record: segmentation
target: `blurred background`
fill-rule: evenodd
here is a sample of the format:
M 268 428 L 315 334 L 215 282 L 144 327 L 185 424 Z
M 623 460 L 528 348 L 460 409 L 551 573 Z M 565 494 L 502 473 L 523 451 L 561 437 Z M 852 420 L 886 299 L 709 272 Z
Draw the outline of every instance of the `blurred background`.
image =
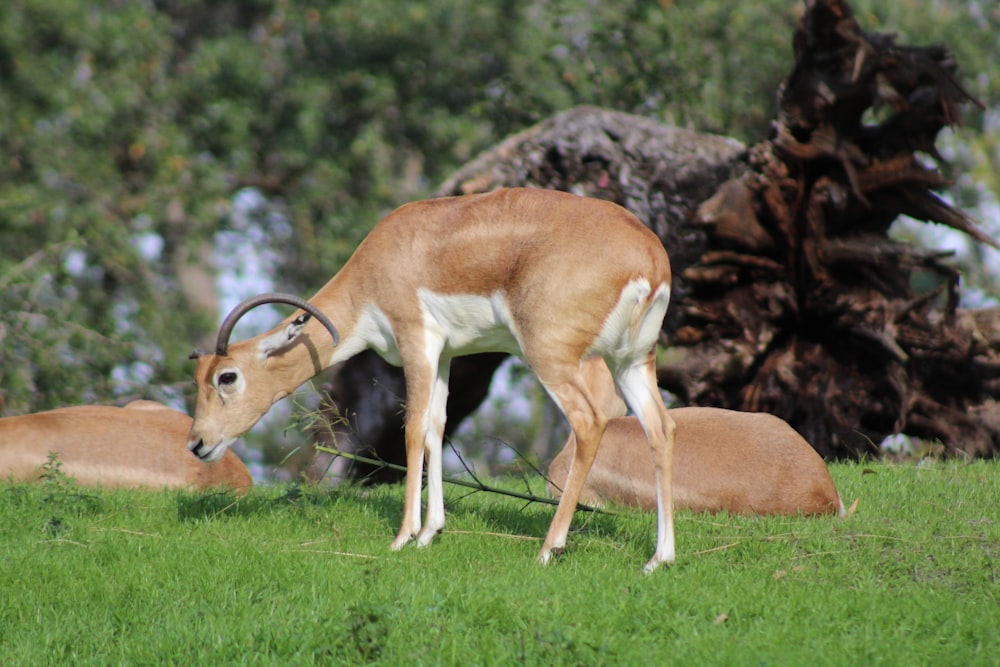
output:
M 591 103 L 753 143 L 764 135 L 774 111 L 776 88 L 792 64 L 792 31 L 803 10 L 798 0 L 700 1 L 553 0 L 548 2 L 433 0 L 409 4 L 382 1 L 198 0 L 5 0 L 0 7 L 0 417 L 83 403 L 118 403 L 147 397 L 189 412 L 194 398 L 192 348 L 212 348 L 217 325 L 233 304 L 269 288 L 309 296 L 332 276 L 375 222 L 401 203 L 427 196 L 456 168 L 509 134 L 575 105 Z M 850 4 L 863 27 L 897 34 L 903 44 L 945 43 L 959 63 L 963 86 L 986 107 L 967 109 L 964 126 L 943 136 L 938 145 L 952 168 L 950 197 L 996 238 L 1000 230 L 1000 4 L 990 0 L 855 0 Z M 562 442 L 564 434 L 525 370 L 509 364 L 496 380 L 492 398 L 459 433 L 463 453 L 497 462 L 511 456 L 498 437 L 529 450 L 542 441 Z M 298 417 L 315 409 L 315 392 L 307 385 L 248 434 L 241 452 L 259 479 L 295 477 L 301 463 L 284 462 L 303 442 Z M 967 305 L 995 305 L 1000 294 L 1000 258 L 955 233 L 903 221 L 893 233 L 941 249 L 955 249 Z M 234 340 L 264 331 L 287 313 L 262 307 L 240 322 Z

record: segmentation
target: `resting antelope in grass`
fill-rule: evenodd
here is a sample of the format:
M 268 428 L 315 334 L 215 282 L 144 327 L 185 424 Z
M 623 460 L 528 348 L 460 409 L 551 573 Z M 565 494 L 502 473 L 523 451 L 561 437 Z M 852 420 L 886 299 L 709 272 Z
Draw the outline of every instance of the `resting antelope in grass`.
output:
M 216 487 L 226 487 L 245 493 L 252 485 L 252 478 L 246 467 L 235 453 L 229 451 L 219 462 L 205 466 L 191 456 L 186 446 L 192 419 L 184 414 L 152 401 L 136 401 L 123 408 L 111 406 L 77 406 L 0 419 L 0 480 L 7 479 L 20 482 L 37 480 L 51 453 L 55 453 L 64 473 L 84 486 L 209 489 Z
M 672 499 L 675 505 L 695 511 L 772 514 L 845 512 L 824 461 L 790 425 L 773 415 L 708 408 L 680 408 L 667 411 L 676 426 L 673 454 Z M 652 509 L 659 486 L 650 465 L 648 454 L 640 444 L 645 440 L 636 418 L 623 416 L 627 408 L 615 391 L 609 368 L 598 358 L 586 359 L 580 371 L 595 400 L 604 413 L 617 416 L 608 423 L 599 451 L 578 498 L 584 502 L 597 505 L 612 502 Z M 555 497 L 567 484 L 568 470 L 575 454 L 575 438 L 573 434 L 549 467 L 549 493 Z
M 844 514 L 844 509 L 826 465 L 813 448 L 784 420 L 766 413 L 751 413 L 713 408 L 688 407 L 667 410 L 676 424 L 672 488 L 674 507 L 697 512 L 772 515 L 805 515 Z M 655 506 L 656 485 L 643 432 L 635 417 L 610 419 L 597 455 L 580 496 L 580 501 L 592 505 L 618 504 L 652 510 Z M 572 436 L 549 466 L 549 493 L 557 498 L 565 482 L 574 455 L 575 441 Z
M 507 352 L 523 357 L 566 417 L 579 443 L 564 491 L 539 555 L 542 564 L 564 548 L 574 509 L 610 416 L 592 394 L 582 371 L 584 360 L 599 356 L 612 371 L 615 386 L 640 421 L 650 443 L 658 479 L 657 548 L 645 568 L 649 571 L 676 558 L 670 486 L 673 426 L 656 386 L 654 348 L 669 301 L 671 276 L 668 258 L 660 240 L 628 211 L 612 203 L 549 190 L 507 189 L 485 194 L 427 200 L 402 206 L 377 224 L 341 270 L 309 302 L 285 295 L 264 295 L 240 305 L 222 322 L 215 354 L 196 353 L 199 395 L 188 447 L 203 460 L 213 461 L 261 418 L 273 404 L 319 372 L 368 348 L 404 370 L 406 385 L 405 433 L 407 468 L 402 525 L 391 545 L 396 550 L 414 538 L 420 546 L 429 544 L 445 523 L 442 483 L 442 442 L 450 363 L 453 357 L 487 351 Z M 306 311 L 264 334 L 229 346 L 229 338 L 236 321 L 253 306 L 272 301 L 291 303 Z M 427 514 L 421 527 L 421 480 L 425 457 L 427 465 Z

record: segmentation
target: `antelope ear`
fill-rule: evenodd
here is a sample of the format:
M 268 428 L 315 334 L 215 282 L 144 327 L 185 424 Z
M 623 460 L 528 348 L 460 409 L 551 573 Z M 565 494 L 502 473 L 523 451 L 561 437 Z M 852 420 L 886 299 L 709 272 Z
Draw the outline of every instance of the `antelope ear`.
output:
M 297 339 L 304 329 L 306 324 L 311 317 L 310 313 L 303 313 L 283 329 L 261 340 L 258 350 L 261 357 L 268 357 L 287 347 Z

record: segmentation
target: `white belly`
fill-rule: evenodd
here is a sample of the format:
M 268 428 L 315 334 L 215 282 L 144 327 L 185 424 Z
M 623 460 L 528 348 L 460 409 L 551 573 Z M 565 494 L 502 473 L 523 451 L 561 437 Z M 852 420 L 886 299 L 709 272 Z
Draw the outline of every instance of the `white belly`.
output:
M 453 357 L 484 352 L 503 352 L 520 355 L 521 348 L 504 294 L 498 292 L 489 296 L 467 295 L 441 295 L 422 289 L 417 292 L 424 315 L 424 321 L 428 337 L 443 341 L 445 356 Z
M 424 329 L 423 333 L 428 359 L 449 358 L 485 352 L 502 352 L 523 357 L 520 335 L 504 294 L 498 291 L 490 295 L 447 295 L 420 288 L 417 293 L 423 318 Z M 607 316 L 597 337 L 588 350 L 588 355 L 604 356 L 613 370 L 640 361 L 656 341 L 670 295 L 669 285 L 659 285 L 654 291 L 646 280 L 636 279 L 626 285 L 616 305 Z M 346 360 L 366 348 L 370 348 L 391 364 L 401 366 L 402 360 L 390 319 L 375 305 L 369 304 L 361 312 L 355 332 L 335 349 L 331 363 Z

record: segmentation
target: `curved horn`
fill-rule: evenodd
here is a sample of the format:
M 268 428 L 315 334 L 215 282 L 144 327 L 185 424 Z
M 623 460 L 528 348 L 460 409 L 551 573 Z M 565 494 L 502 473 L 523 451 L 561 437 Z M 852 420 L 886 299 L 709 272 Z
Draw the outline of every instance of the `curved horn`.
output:
M 261 305 L 269 303 L 283 303 L 295 306 L 303 310 L 310 316 L 314 317 L 329 330 L 332 335 L 335 346 L 339 344 L 339 333 L 332 323 L 321 311 L 304 299 L 295 295 L 279 293 L 265 293 L 246 299 L 235 307 L 227 316 L 220 327 L 217 340 L 216 354 L 220 356 L 226 356 L 231 333 L 237 322 L 249 311 Z

